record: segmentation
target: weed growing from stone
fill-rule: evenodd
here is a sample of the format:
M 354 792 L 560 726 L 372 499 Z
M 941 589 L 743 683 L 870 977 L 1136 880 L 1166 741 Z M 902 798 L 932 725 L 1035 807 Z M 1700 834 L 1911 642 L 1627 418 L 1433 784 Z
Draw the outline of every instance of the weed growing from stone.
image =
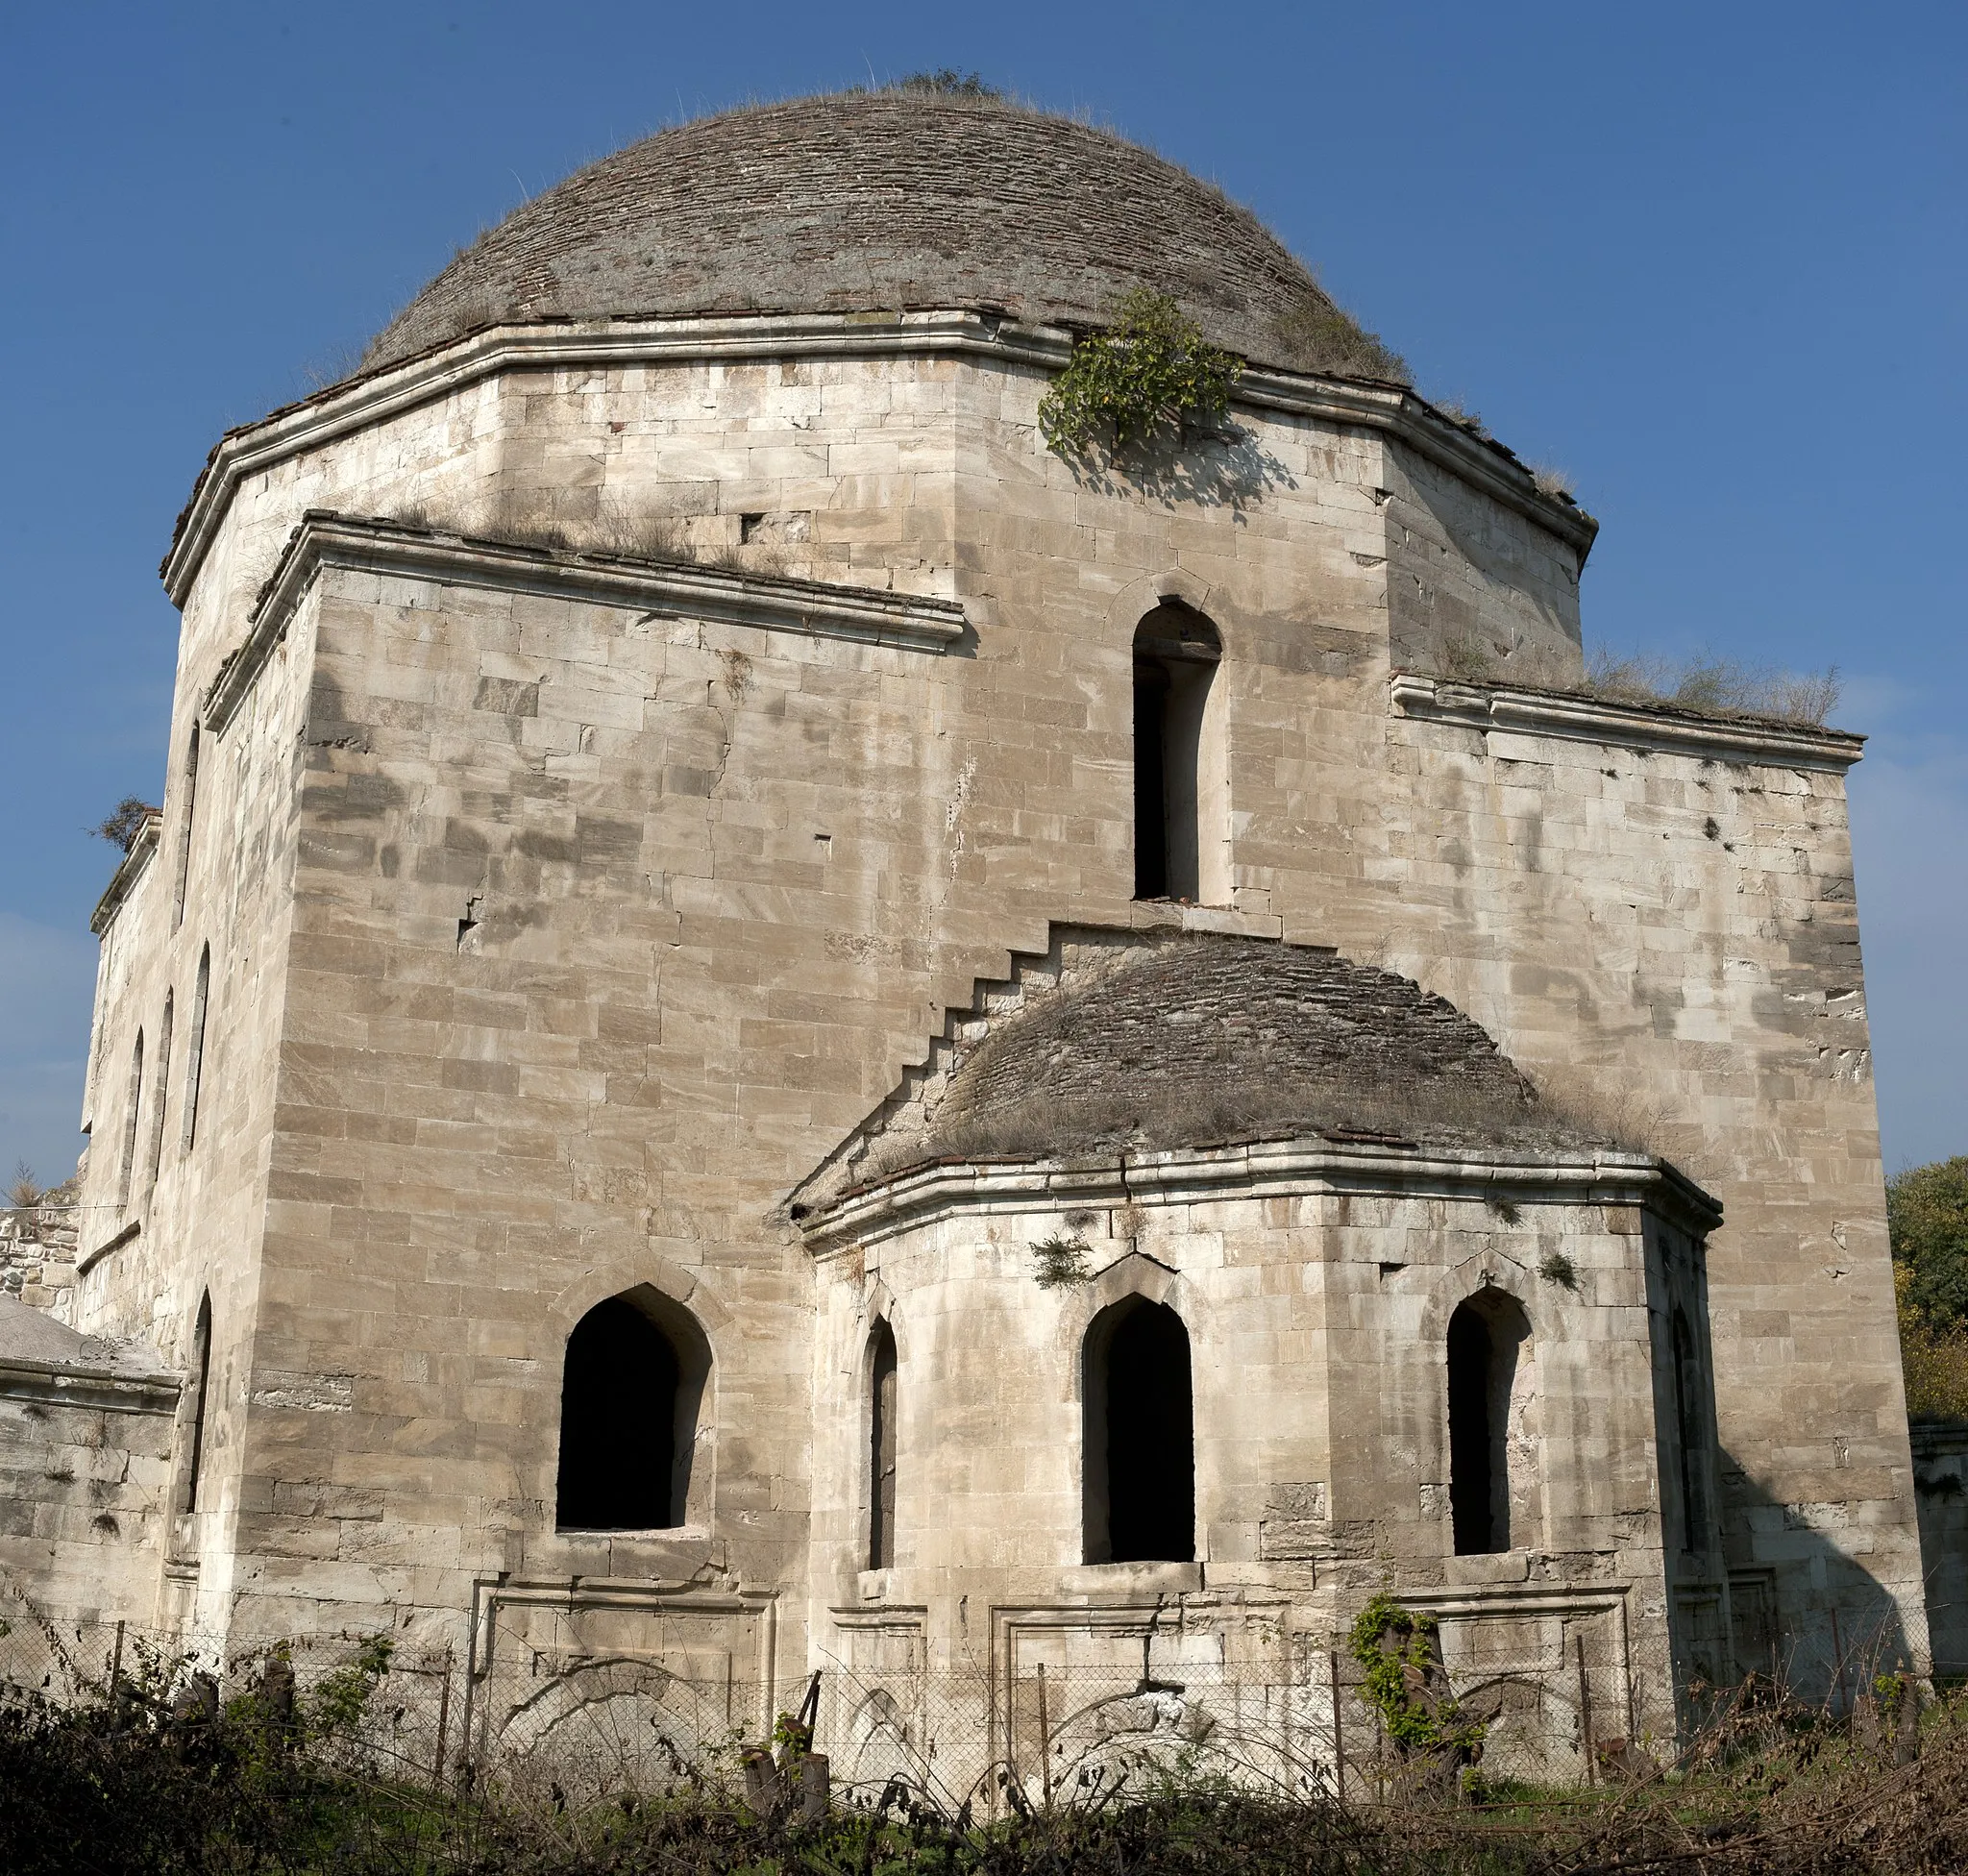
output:
M 1226 415 L 1230 394 L 1243 369 L 1241 359 L 1207 343 L 1199 328 L 1169 296 L 1140 288 L 1121 299 L 1110 328 L 1078 339 L 1067 367 L 1042 398 L 1038 420 L 1048 448 L 1063 457 L 1076 457 L 1103 444 L 1117 456 L 1165 431 L 1182 438 L 1196 431 L 1216 431 Z

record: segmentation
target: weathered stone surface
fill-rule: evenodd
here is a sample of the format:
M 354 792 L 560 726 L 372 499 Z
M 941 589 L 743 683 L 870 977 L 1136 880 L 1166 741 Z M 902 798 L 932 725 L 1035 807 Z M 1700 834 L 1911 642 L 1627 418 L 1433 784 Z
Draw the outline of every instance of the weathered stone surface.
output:
M 184 600 L 168 789 L 153 850 L 104 920 L 73 1321 L 149 1344 L 189 1374 L 201 1298 L 213 1332 L 202 1491 L 171 1544 L 138 1549 L 164 1618 L 246 1637 L 397 1621 L 467 1655 L 477 1585 L 506 1578 L 526 1634 L 589 1577 L 642 1586 L 638 1633 L 656 1653 L 701 1622 L 703 1662 L 868 1660 L 951 1660 L 959 1610 L 1013 1591 L 1038 1613 L 989 1646 L 1125 1653 L 1085 1611 L 1186 1609 L 1184 1646 L 1279 1671 L 1316 1657 L 1379 1569 L 1464 1627 L 1467 1661 L 1628 1632 L 1656 1714 L 1679 1677 L 1767 1658 L 1747 1610 L 1808 1665 L 1832 1613 L 1920 1652 L 1926 1633 L 1842 790 L 1852 739 L 1524 707 L 1419 700 L 1397 667 L 1435 667 L 1460 635 L 1576 679 L 1582 529 L 1406 409 L 1251 395 L 1237 442 L 1111 474 L 1061 462 L 1037 432 L 1044 373 L 1008 345 L 816 312 L 799 342 L 745 322 L 625 322 L 581 358 L 470 349 L 470 371 L 358 382 L 232 440 L 172 566 Z M 1257 950 L 1306 983 L 1373 989 L 1363 1037 L 1504 1089 L 1521 1070 L 1576 1125 L 1521 1150 L 1427 1137 L 1425 1159 L 1390 1144 L 1298 1141 L 1035 1164 L 932 1221 L 898 1163 L 854 1159 L 1063 962 L 1067 930 L 1151 952 L 1186 933 L 1211 1008 Z M 1072 1296 L 1033 1282 L 1026 1246 L 1055 1232 L 1118 1251 L 1113 1284 L 1180 1285 L 1198 1359 L 1197 1561 L 1090 1566 L 1080 1555 Z M 595 1303 L 631 1293 L 691 1323 L 707 1350 L 680 1525 L 603 1534 L 555 1528 L 557 1441 L 568 1336 Z M 1207 615 L 1223 648 L 1207 704 L 1222 761 L 1219 903 L 1136 903 L 1133 650 L 1138 622 L 1170 599 Z M 1539 1395 L 1518 1424 L 1545 1497 L 1536 1539 L 1500 1557 L 1453 1554 L 1443 1322 L 1488 1271 L 1530 1318 Z M 1716 1541 L 1685 1553 L 1661 1337 L 1672 1298 L 1712 1325 Z M 880 1311 L 894 1320 L 905 1466 L 893 1570 L 867 1567 L 865 1333 Z M 872 1241 L 815 1248 L 861 1185 Z M 1280 1061 L 1259 1038 L 1225 1072 L 1273 1079 Z M 553 1632 L 571 1660 L 601 1613 Z M 1723 1205 L 1702 1216 L 1663 1156 Z M 1124 1172 L 1133 1197 L 1073 1195 Z

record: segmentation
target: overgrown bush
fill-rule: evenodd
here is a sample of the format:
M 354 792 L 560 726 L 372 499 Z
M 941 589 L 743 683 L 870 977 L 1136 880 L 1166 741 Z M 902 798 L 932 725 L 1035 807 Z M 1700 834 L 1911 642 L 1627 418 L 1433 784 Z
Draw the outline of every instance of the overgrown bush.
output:
M 1179 441 L 1197 430 L 1214 432 L 1223 422 L 1231 390 L 1243 370 L 1241 360 L 1211 345 L 1171 297 L 1140 288 L 1120 300 L 1109 329 L 1083 336 L 1075 343 L 1069 364 L 1041 399 L 1038 421 L 1048 447 L 1063 457 L 1079 455 L 1100 443 L 1117 456 L 1160 434 L 1170 433 Z
M 134 796 L 124 798 L 109 815 L 89 831 L 97 837 L 116 845 L 127 853 L 133 847 L 146 820 L 159 810 Z
M 1905 1298 L 1930 1329 L 1945 1335 L 1968 1326 L 1968 1156 L 1959 1156 L 1902 1171 L 1886 1181 L 1888 1227 L 1896 1271 L 1906 1277 Z

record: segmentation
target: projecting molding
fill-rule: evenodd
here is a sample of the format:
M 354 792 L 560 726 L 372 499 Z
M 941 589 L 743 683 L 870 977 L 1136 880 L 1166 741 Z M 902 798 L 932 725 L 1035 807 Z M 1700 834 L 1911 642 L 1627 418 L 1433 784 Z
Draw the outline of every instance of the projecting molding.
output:
M 837 638 L 932 653 L 946 652 L 964 638 L 969 628 L 963 606 L 951 601 L 800 580 L 771 578 L 697 565 L 543 548 L 312 509 L 303 516 L 249 615 L 247 637 L 222 666 L 203 703 L 205 728 L 222 732 L 287 627 L 319 570 L 327 566 L 614 605 L 649 613 Z
M 1861 758 L 1865 737 L 1852 732 L 1778 721 L 1710 715 L 1671 705 L 1628 704 L 1581 694 L 1463 683 L 1399 671 L 1390 679 L 1390 705 L 1397 715 L 1474 728 L 1558 737 L 1630 749 L 1685 753 L 1712 760 L 1843 771 Z
M 91 915 L 90 931 L 99 938 L 105 933 L 131 894 L 160 845 L 162 823 L 161 813 L 152 810 L 145 818 Z

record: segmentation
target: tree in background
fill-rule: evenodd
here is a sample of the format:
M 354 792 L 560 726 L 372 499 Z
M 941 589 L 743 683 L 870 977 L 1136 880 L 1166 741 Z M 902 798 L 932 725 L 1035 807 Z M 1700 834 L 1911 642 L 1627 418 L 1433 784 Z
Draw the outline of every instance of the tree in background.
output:
M 1957 1156 L 1898 1172 L 1887 1181 L 1888 1218 L 1909 1417 L 1915 1419 L 1968 1420 L 1968 1156 Z

